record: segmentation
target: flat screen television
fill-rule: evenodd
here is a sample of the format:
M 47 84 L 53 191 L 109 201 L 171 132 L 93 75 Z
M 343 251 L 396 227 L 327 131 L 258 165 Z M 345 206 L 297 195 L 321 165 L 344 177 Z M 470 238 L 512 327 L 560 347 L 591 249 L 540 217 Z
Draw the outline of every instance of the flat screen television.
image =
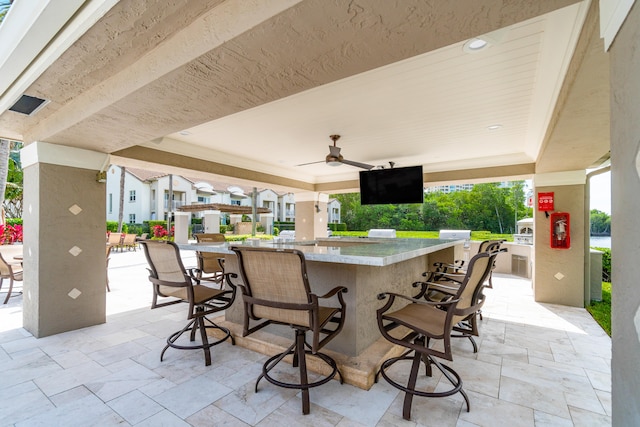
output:
M 423 203 L 424 193 L 423 177 L 422 166 L 407 167 L 360 171 L 360 193 L 362 205 L 381 204 L 398 204 Z

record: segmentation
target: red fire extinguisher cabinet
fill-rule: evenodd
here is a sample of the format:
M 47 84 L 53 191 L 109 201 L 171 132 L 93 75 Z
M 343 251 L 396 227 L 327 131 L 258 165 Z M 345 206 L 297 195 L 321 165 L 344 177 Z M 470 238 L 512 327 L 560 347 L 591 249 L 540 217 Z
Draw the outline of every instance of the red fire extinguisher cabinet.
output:
M 570 249 L 570 214 L 565 212 L 555 212 L 550 215 L 550 247 L 556 249 Z

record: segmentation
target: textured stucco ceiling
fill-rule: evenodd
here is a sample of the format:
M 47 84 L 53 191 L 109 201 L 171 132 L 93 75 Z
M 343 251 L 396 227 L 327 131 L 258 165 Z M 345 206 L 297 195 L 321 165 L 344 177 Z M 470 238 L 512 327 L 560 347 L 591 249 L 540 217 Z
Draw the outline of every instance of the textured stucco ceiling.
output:
M 331 167 L 321 163 L 297 166 L 325 159 L 332 133 L 343 135 L 338 142 L 346 159 L 378 165 L 423 165 L 428 179 L 466 180 L 586 168 L 608 152 L 608 89 L 607 58 L 597 33 L 597 5 L 573 0 L 536 2 L 524 1 L 472 0 L 449 2 L 366 0 L 348 2 L 319 0 L 241 1 L 166 1 L 120 0 L 24 91 L 52 101 L 31 118 L 7 111 L 0 114 L 0 135 L 16 139 L 49 142 L 114 154 L 114 161 L 153 168 L 160 164 L 206 173 L 297 188 L 338 190 L 354 187 L 359 169 L 349 166 Z M 488 33 L 493 44 L 483 52 L 468 55 L 461 47 L 468 38 Z M 502 127 L 494 132 L 486 128 L 495 123 Z

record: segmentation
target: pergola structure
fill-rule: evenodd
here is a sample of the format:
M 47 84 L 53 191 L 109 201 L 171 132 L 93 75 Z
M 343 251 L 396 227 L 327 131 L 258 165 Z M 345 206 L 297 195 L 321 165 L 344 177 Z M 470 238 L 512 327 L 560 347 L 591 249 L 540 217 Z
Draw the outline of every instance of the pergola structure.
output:
M 554 193 L 554 210 L 571 216 L 571 247 L 560 251 L 549 246 L 550 223 L 542 210 L 534 213 L 534 294 L 537 301 L 583 306 L 588 297 L 588 169 L 611 165 L 613 230 L 613 419 L 615 425 L 640 425 L 640 403 L 635 396 L 640 384 L 637 357 L 640 351 L 640 303 L 637 214 L 640 210 L 640 59 L 640 9 L 634 0 L 471 0 L 426 2 L 422 0 L 361 0 L 349 2 L 318 0 L 277 0 L 261 2 L 242 0 L 68 0 L 15 1 L 0 29 L 0 137 L 23 141 L 24 192 L 24 325 L 36 338 L 105 322 L 104 228 L 106 200 L 102 176 L 110 164 L 180 173 L 296 193 L 296 237 L 311 238 L 325 235 L 328 194 L 358 190 L 358 169 L 347 164 L 331 167 L 324 162 L 332 134 L 342 135 L 337 145 L 345 159 L 377 166 L 423 165 L 425 183 L 479 182 L 532 178 L 537 192 Z
M 246 206 L 212 203 L 207 204 L 201 204 L 187 205 L 179 207 L 178 210 L 184 212 L 197 212 L 211 210 L 216 210 L 223 213 L 236 214 L 242 214 L 251 215 L 254 209 L 250 206 Z M 272 213 L 271 209 L 256 206 L 255 211 L 258 214 L 265 214 Z

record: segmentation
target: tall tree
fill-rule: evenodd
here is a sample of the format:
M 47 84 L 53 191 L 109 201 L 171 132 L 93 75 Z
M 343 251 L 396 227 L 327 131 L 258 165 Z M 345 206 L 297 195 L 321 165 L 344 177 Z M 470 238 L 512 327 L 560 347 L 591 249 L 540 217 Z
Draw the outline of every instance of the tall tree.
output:
M 8 162 L 8 171 L 6 181 L 6 186 L 4 196 L 4 201 L 3 205 L 5 214 L 7 218 L 22 218 L 23 183 L 23 173 L 20 160 L 20 151 L 23 143 L 12 141 L 10 145 L 10 152 Z
M 4 20 L 13 2 L 13 0 L 0 0 L 0 24 Z
M 8 139 L 0 139 L 0 192 L 3 196 L 3 201 L 5 192 L 7 179 L 9 168 L 9 162 L 11 143 Z M 3 210 L 1 221 L 3 225 L 5 222 L 5 214 Z
M 590 210 L 590 233 L 594 235 L 610 235 L 611 231 L 611 218 L 607 213 L 594 209 Z
M 125 180 L 126 168 L 121 166 L 120 184 L 119 199 L 118 227 L 118 233 L 122 233 L 123 223 L 124 200 L 125 194 L 124 196 L 125 186 Z

